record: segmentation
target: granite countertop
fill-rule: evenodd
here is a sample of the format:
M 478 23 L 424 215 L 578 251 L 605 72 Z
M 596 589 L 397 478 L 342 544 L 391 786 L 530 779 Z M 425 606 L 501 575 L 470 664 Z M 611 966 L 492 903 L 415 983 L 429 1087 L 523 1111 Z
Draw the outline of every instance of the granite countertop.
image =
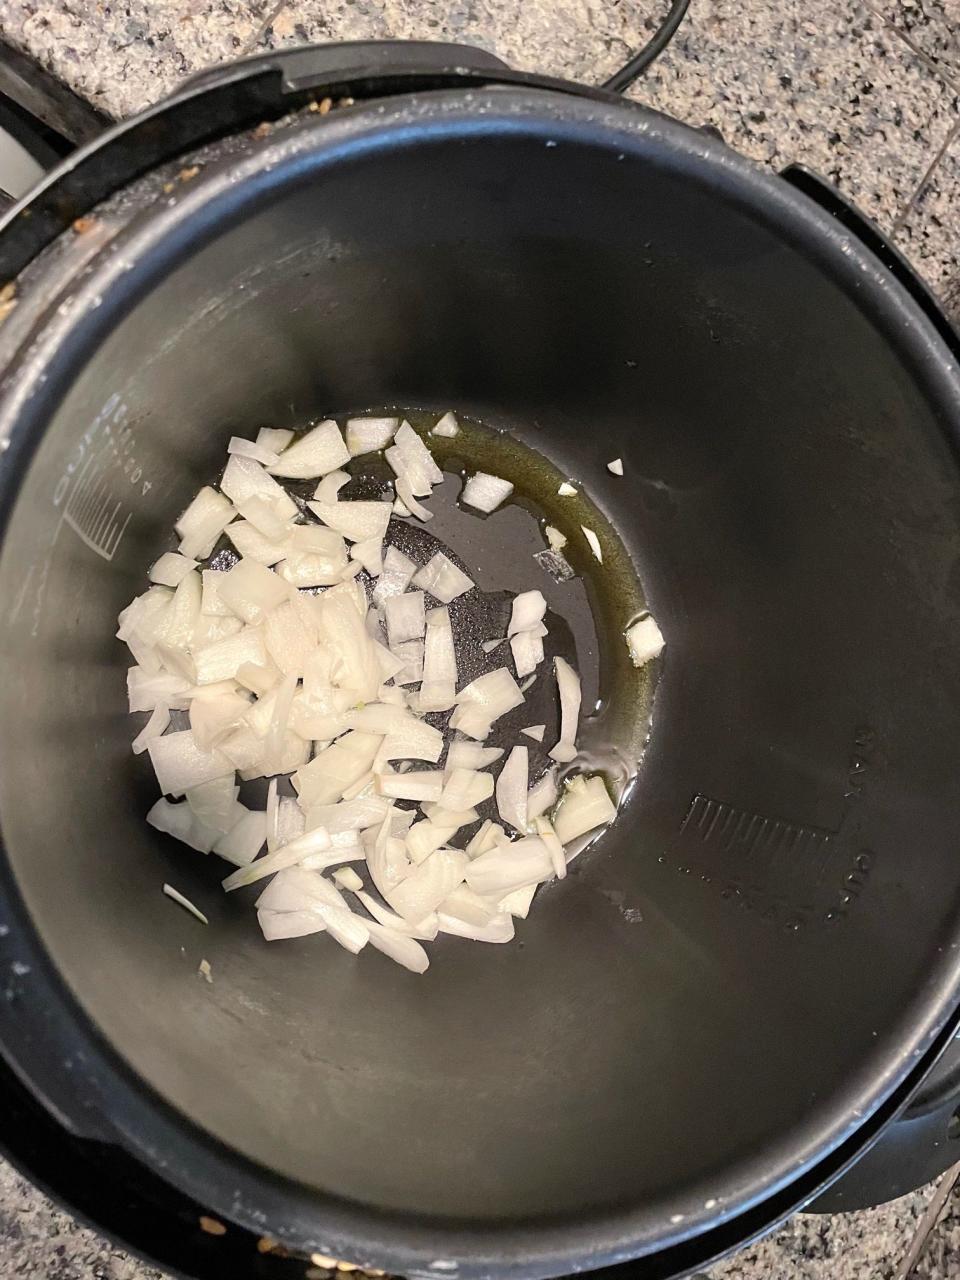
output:
M 879 223 L 919 269 L 960 321 L 960 10 L 955 0 L 696 0 L 676 41 L 629 94 L 690 124 L 712 124 L 737 150 L 776 169 L 798 160 L 826 175 Z M 649 37 L 666 5 L 649 0 L 316 0 L 0 0 L 0 34 L 109 115 L 121 117 L 154 102 L 190 73 L 224 60 L 292 44 L 348 39 L 417 37 L 464 41 L 489 49 L 516 67 L 595 82 L 608 76 Z M 749 1246 L 711 1270 L 713 1280 L 892 1280 L 934 1189 L 928 1187 L 874 1210 L 836 1216 L 798 1215 L 761 1243 Z M 158 1271 L 127 1256 L 56 1208 L 0 1161 L 0 1274 L 59 1280 L 163 1280 Z M 943 1280 L 960 1276 L 960 1202 L 952 1198 L 913 1275 Z

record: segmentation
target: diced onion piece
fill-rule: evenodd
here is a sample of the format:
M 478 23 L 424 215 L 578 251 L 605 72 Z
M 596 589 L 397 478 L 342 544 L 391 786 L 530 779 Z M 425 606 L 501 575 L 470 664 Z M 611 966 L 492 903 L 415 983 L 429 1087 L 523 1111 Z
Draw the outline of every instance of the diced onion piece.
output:
M 197 919 L 205 925 L 209 924 L 208 918 L 188 899 L 182 894 L 166 882 L 163 886 L 163 893 L 184 908 Z
M 324 504 L 339 504 L 339 491 L 348 484 L 351 478 L 348 472 L 341 470 L 336 470 L 323 477 L 313 495 L 315 500 Z
M 308 809 L 316 805 L 328 805 L 337 802 L 349 786 L 369 771 L 382 741 L 381 736 L 352 730 L 315 756 L 311 762 L 298 770 L 294 780 L 303 807 Z
M 607 462 L 607 469 L 613 474 L 619 476 L 623 476 L 624 472 L 623 463 L 621 458 L 617 458 Z
M 538 742 L 542 743 L 546 727 L 544 724 L 527 726 L 521 729 L 521 733 Z
M 414 939 L 376 923 L 365 921 L 364 923 L 369 935 L 369 940 L 372 945 L 400 965 L 415 973 L 424 973 L 429 966 L 429 959 L 423 947 Z
M 384 608 L 389 642 L 391 647 L 424 636 L 425 623 L 424 594 L 421 590 L 390 597 L 385 601 Z
M 326 926 L 322 917 L 315 911 L 308 909 L 286 912 L 275 912 L 260 909 L 257 914 L 261 930 L 266 941 L 287 940 L 312 935 L 326 930 Z
M 349 866 L 343 866 L 333 872 L 333 879 L 337 881 L 342 887 L 350 891 L 357 891 L 362 890 L 363 882 L 361 878 L 355 870 Z
M 233 872 L 222 883 L 227 892 L 256 882 L 264 877 L 295 866 L 308 856 L 323 854 L 328 855 L 328 865 L 338 865 L 343 862 L 354 860 L 349 851 L 332 847 L 329 835 L 321 828 L 316 828 L 288 844 Z
M 514 660 L 517 677 L 521 679 L 530 675 L 535 672 L 537 667 L 544 659 L 543 638 L 533 631 L 521 631 L 510 638 L 511 653 Z
M 542 623 L 546 610 L 546 601 L 542 593 L 538 589 L 522 592 L 515 596 L 512 604 L 511 617 L 507 632 L 509 638 L 518 633 L 533 630 Z
M 175 529 L 181 540 L 179 551 L 186 558 L 202 559 L 209 555 L 220 536 L 236 515 L 235 508 L 227 499 L 210 487 L 202 488 L 175 524 Z
M 416 564 L 396 548 L 391 546 L 387 548 L 383 558 L 383 570 L 373 593 L 373 603 L 380 608 L 388 598 L 405 592 L 416 571 Z
M 161 555 L 151 568 L 148 575 L 151 582 L 162 585 L 173 587 L 178 586 L 185 576 L 197 567 L 198 561 L 180 554 L 167 552 Z
M 407 685 L 421 682 L 423 678 L 425 648 L 423 640 L 413 640 L 394 646 L 393 650 L 389 651 L 398 661 L 402 660 L 403 665 L 393 674 L 393 678 L 395 686 Z
M 554 661 L 561 706 L 561 721 L 560 738 L 557 744 L 549 753 L 552 758 L 562 763 L 572 761 L 576 755 L 576 740 L 581 700 L 581 684 L 579 676 L 566 660 L 557 655 Z
M 510 892 L 499 900 L 499 909 L 515 917 L 527 918 L 538 885 L 533 884 Z
M 347 583 L 324 593 L 319 599 L 321 638 L 330 648 L 337 661 L 335 682 L 338 687 L 350 689 L 356 695 L 355 702 L 366 702 L 375 700 L 381 681 L 379 664 L 374 643 L 365 627 L 366 602 L 362 584 Z M 355 590 L 359 592 L 363 603 L 362 610 L 357 610 Z
M 484 653 L 488 655 L 505 642 L 506 637 L 500 637 L 481 642 L 481 648 Z
M 473 770 L 458 768 L 447 774 L 438 802 L 442 809 L 455 810 L 469 809 L 484 802 L 494 794 L 494 781 L 491 775 Z
M 585 525 L 580 525 L 581 529 L 591 549 L 593 555 L 599 563 L 603 563 L 603 558 L 601 546 L 598 538 L 595 532 Z
M 198 822 L 216 832 L 218 836 L 226 834 L 237 821 L 237 793 L 239 789 L 235 785 L 231 774 L 186 790 L 186 798 L 189 808 Z
M 279 516 L 285 520 L 294 520 L 299 512 L 296 504 L 263 466 L 251 459 L 231 455 L 220 483 L 221 492 L 237 507 L 253 496 L 263 497 L 274 506 Z
M 389 504 L 379 501 L 322 502 L 310 501 L 306 505 L 327 527 L 335 530 L 351 542 L 360 542 L 371 539 L 381 540 L 385 537 L 391 513 Z
M 544 532 L 549 546 L 552 551 L 559 554 L 566 545 L 568 540 L 564 534 L 554 527 L 550 525 L 545 525 Z
M 559 496 L 576 496 L 578 491 L 574 486 L 567 482 L 562 482 L 557 491 Z
M 419 865 L 431 854 L 446 844 L 459 828 L 457 824 L 444 825 L 432 819 L 425 819 L 412 825 L 405 839 L 406 848 L 413 863 Z
M 295 479 L 309 479 L 323 476 L 343 466 L 349 461 L 350 455 L 335 421 L 325 420 L 290 444 L 270 470 L 273 475 Z
M 351 457 L 382 450 L 390 445 L 399 422 L 398 418 L 357 418 L 346 421 L 346 446 Z
M 251 523 L 244 520 L 237 520 L 227 528 L 227 535 L 240 555 L 245 558 L 255 560 L 262 565 L 271 566 L 283 561 L 290 553 L 290 545 L 286 541 L 278 543 L 270 540 Z
M 468 862 L 465 874 L 467 885 L 483 896 L 499 899 L 516 889 L 543 881 L 553 874 L 553 864 L 547 847 L 539 837 L 527 837 L 517 841 L 500 845 L 479 855 Z
M 659 627 L 652 615 L 648 615 L 629 626 L 624 634 L 633 664 L 639 667 L 660 655 L 665 645 L 664 639 Z
M 461 731 L 473 738 L 482 739 L 488 735 L 494 721 L 523 702 L 523 695 L 507 669 L 502 667 L 492 672 L 484 674 L 466 686 L 457 696 L 457 706 L 450 720 L 450 727 Z
M 453 917 L 473 926 L 482 927 L 488 925 L 497 912 L 497 907 L 488 899 L 482 897 L 465 884 L 461 884 L 448 895 L 438 907 L 438 914 Z
M 218 833 L 198 820 L 188 803 L 174 804 L 162 797 L 152 807 L 146 816 L 147 823 L 154 828 L 179 840 L 198 852 L 208 854 L 216 842 Z
M 461 501 L 485 513 L 490 513 L 502 504 L 514 491 L 514 485 L 507 480 L 482 472 L 478 472 L 467 480 L 461 495 Z
M 148 749 L 161 791 L 165 794 L 177 796 L 198 785 L 233 773 L 233 764 L 218 750 L 200 752 L 190 731 L 186 730 L 152 739 L 148 744 Z
M 276 452 L 258 443 L 234 436 L 230 438 L 227 448 L 227 454 L 250 458 L 265 466 L 269 467 L 279 461 L 279 457 Z
M 279 576 L 255 560 L 241 559 L 224 576 L 218 587 L 219 600 L 227 604 L 242 620 L 252 625 L 261 624 L 269 612 L 289 598 L 289 588 Z
M 250 662 L 243 662 L 237 670 L 235 678 L 240 685 L 261 697 L 268 692 L 280 681 L 281 673 L 279 669 L 273 662 L 271 658 L 266 657 L 263 664 L 257 664 Z
M 408 515 L 411 515 L 424 522 L 433 518 L 433 513 L 424 507 L 417 501 L 409 483 L 404 477 L 398 477 L 395 486 L 398 496 L 398 501 L 402 503 Z
M 445 438 L 455 438 L 460 432 L 460 428 L 456 416 L 451 412 L 447 412 L 440 418 L 431 430 L 430 434 Z
M 254 494 L 236 505 L 242 517 L 267 540 L 275 544 L 284 544 L 289 537 L 294 526 L 280 514 L 278 502 L 259 494 Z
M 439 849 L 418 866 L 389 893 L 388 902 L 404 919 L 416 924 L 434 911 L 464 879 L 464 873 L 470 864 L 465 854 L 459 851 Z
M 527 815 L 528 823 L 536 819 L 553 807 L 556 802 L 558 794 L 555 769 L 550 769 L 529 789 L 527 804 Z
M 234 616 L 228 606 L 219 600 L 219 584 L 225 576 L 225 572 L 205 569 L 201 573 L 202 584 L 201 614 L 216 617 L 223 617 Z
M 383 570 L 383 539 L 376 536 L 356 542 L 351 548 L 350 553 L 351 557 L 359 562 L 367 573 L 373 577 L 379 576 Z
M 392 504 L 392 512 L 399 517 L 409 517 L 411 513 L 410 509 L 397 497 Z
M 487 748 L 476 742 L 463 740 L 451 743 L 448 749 L 444 768 L 449 772 L 457 768 L 479 770 L 497 761 L 504 753 L 503 748 Z
M 475 586 L 474 582 L 464 573 L 442 552 L 438 552 L 418 571 L 413 580 L 413 585 L 432 595 L 446 605 Z
M 443 789 L 443 771 L 412 771 L 402 774 L 380 775 L 377 780 L 377 789 L 380 794 L 393 799 L 404 799 L 418 802 L 434 800 L 439 800 Z
M 256 439 L 257 444 L 278 454 L 282 452 L 292 440 L 295 433 L 290 429 L 262 428 L 258 431 Z
M 525 835 L 527 828 L 528 755 L 528 749 L 524 746 L 515 746 L 511 752 L 501 770 L 496 782 L 496 795 L 498 811 L 501 818 L 520 833 Z
M 439 928 L 442 932 L 480 942 L 501 944 L 509 942 L 514 938 L 514 926 L 512 917 L 506 911 L 498 912 L 486 926 L 471 925 L 454 916 L 438 913 Z
M 242 804 L 236 812 L 243 811 L 234 825 L 226 835 L 221 835 L 213 847 L 213 851 L 239 867 L 246 866 L 254 860 L 266 842 L 266 815 L 264 811 L 247 809 Z
M 616 809 L 609 796 L 602 778 L 598 774 L 588 778 L 578 778 L 569 783 L 555 815 L 553 823 L 558 839 L 565 845 L 600 826 L 612 821 L 616 815 Z
M 432 913 L 414 925 L 409 924 L 403 917 L 383 906 L 365 891 L 355 891 L 358 899 L 367 910 L 380 925 L 404 936 L 430 941 L 436 938 L 438 931 L 438 924 L 436 915 Z
M 332 837 L 347 831 L 361 831 L 381 824 L 390 809 L 390 802 L 384 797 L 374 794 L 331 805 L 312 805 L 307 810 L 307 826 L 311 829 L 317 826 L 323 826 Z
M 418 702 L 418 709 L 423 713 L 450 710 L 456 699 L 456 684 L 458 672 L 450 615 L 446 606 L 428 611 L 426 618 L 422 682 Z
M 266 666 L 267 658 L 261 628 L 245 628 L 235 635 L 202 648 L 193 654 L 196 671 L 196 681 L 198 685 L 205 685 L 235 678 L 239 670 L 244 664 L 251 663 L 258 666 Z
M 409 486 L 412 496 L 420 497 L 429 495 L 433 486 L 443 481 L 443 474 L 434 461 L 429 449 L 409 424 L 404 421 L 396 432 L 394 445 L 386 451 L 386 458 L 399 480 Z M 405 503 L 410 506 L 408 499 L 401 494 Z
M 135 665 L 129 669 L 127 676 L 128 700 L 128 709 L 130 713 L 152 711 L 161 701 L 171 707 L 180 708 L 187 705 L 189 699 L 185 696 L 191 688 L 189 681 L 177 675 L 164 672 L 156 675 L 150 675 Z
M 486 819 L 476 834 L 467 845 L 465 850 L 469 857 L 473 858 L 491 849 L 498 847 L 499 840 L 504 834 L 503 826 Z
M 564 849 L 551 822 L 543 817 L 538 817 L 535 824 L 537 833 L 543 841 L 551 856 L 554 872 L 558 879 L 566 877 L 566 862 Z
M 163 735 L 170 723 L 170 710 L 166 702 L 158 702 L 151 714 L 149 719 L 140 732 L 133 740 L 132 747 L 134 754 L 140 754 L 146 750 L 150 741 Z

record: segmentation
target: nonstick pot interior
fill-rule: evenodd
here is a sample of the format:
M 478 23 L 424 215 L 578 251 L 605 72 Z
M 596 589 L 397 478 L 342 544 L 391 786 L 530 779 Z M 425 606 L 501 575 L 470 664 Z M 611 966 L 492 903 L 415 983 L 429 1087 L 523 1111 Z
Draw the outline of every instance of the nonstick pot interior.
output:
M 960 708 L 960 493 L 952 438 L 959 416 L 953 374 L 911 305 L 802 203 L 716 145 L 655 116 L 541 93 L 496 91 L 363 107 L 252 138 L 136 215 L 48 316 L 15 405 L 15 444 L 5 461 L 9 512 L 0 561 L 4 679 L 0 693 L 0 816 L 8 859 L 31 921 L 84 1017 L 157 1103 L 181 1118 L 185 1146 L 163 1159 L 165 1176 L 191 1186 L 190 1143 L 216 1151 L 222 1212 L 257 1217 L 229 1180 L 272 1186 L 349 1224 L 357 1250 L 375 1234 L 386 1256 L 413 1223 L 424 1266 L 456 1232 L 462 1249 L 545 1273 L 653 1248 L 779 1187 L 856 1127 L 900 1079 L 946 1017 L 955 986 L 960 864 L 954 848 Z M 316 939 L 265 945 L 245 896 L 220 894 L 223 865 L 172 844 L 142 822 L 156 790 L 147 762 L 132 758 L 116 620 L 196 487 L 215 478 L 229 435 L 386 405 L 460 410 L 516 434 L 585 486 L 622 535 L 667 640 L 648 747 L 631 800 L 611 831 L 502 948 L 441 941 L 425 978 Z M 64 513 L 76 476 L 100 457 L 115 501 L 115 544 Z M 206 931 L 159 894 L 168 879 L 211 916 Z M 144 1153 L 148 1139 L 128 1125 L 121 1140 Z M 199 958 L 212 961 L 214 985 L 197 980 Z

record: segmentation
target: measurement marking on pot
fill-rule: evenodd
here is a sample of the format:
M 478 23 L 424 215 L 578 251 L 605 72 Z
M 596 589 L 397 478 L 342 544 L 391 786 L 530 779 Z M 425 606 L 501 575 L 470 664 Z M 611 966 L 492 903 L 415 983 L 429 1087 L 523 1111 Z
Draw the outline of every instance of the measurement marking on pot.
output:
M 118 491 L 144 497 L 152 487 L 151 481 L 143 479 L 143 468 L 134 454 L 133 428 L 127 421 L 128 407 L 115 395 L 110 397 L 83 434 L 54 491 L 53 506 L 61 511 L 60 525 L 67 524 L 86 545 L 98 555 L 109 561 L 114 557 L 133 514 Z
M 828 830 L 768 817 L 741 809 L 698 793 L 694 798 L 680 826 L 680 832 L 695 835 L 704 844 L 724 854 L 732 854 L 742 861 L 765 860 L 769 863 L 786 849 L 792 850 L 794 863 L 824 850 L 837 833 Z

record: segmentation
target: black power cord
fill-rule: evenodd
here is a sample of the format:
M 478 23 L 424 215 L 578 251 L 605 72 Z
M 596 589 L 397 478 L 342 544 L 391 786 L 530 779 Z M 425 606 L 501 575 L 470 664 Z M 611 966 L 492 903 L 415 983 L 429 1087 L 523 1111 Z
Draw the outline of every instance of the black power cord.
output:
M 602 87 L 613 92 L 621 93 L 645 71 L 665 49 L 675 34 L 683 19 L 690 4 L 690 0 L 673 0 L 668 14 L 649 42 L 612 76 L 603 83 Z

